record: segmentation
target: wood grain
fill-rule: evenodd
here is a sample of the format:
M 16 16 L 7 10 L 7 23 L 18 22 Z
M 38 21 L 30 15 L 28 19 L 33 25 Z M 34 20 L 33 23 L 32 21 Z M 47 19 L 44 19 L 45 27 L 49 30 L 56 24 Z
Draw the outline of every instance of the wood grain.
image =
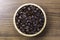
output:
M 0 0 L 0 40 L 60 40 L 60 0 Z M 47 24 L 45 30 L 39 35 L 35 37 L 30 38 L 26 37 L 23 36 L 18 33 L 14 27 L 13 22 L 13 16 L 16 10 L 20 5 L 24 4 L 25 3 L 35 3 L 42 7 L 46 13 L 47 17 Z

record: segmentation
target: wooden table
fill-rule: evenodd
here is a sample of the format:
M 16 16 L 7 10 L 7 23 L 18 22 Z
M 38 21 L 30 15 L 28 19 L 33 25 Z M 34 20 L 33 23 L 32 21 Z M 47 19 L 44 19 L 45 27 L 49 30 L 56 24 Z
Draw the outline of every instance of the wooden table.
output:
M 60 0 L 0 0 L 0 40 L 60 40 Z M 45 10 L 47 17 L 47 24 L 45 30 L 39 35 L 35 37 L 30 38 L 26 37 L 23 36 L 18 33 L 14 27 L 13 22 L 13 17 L 14 13 L 19 6 L 25 3 L 35 3 L 39 5 Z

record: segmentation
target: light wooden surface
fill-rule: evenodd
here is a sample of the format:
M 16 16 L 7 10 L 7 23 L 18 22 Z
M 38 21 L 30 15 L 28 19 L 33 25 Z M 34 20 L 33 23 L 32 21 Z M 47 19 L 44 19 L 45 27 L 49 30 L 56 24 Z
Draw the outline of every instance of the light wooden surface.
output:
M 0 0 L 0 40 L 60 40 L 60 0 Z M 15 29 L 13 23 L 13 17 L 14 13 L 19 6 L 25 3 L 32 3 L 30 2 L 35 3 L 39 5 L 45 10 L 47 17 L 47 24 L 45 29 L 41 34 L 36 37 L 29 38 L 27 37 L 21 36 Z

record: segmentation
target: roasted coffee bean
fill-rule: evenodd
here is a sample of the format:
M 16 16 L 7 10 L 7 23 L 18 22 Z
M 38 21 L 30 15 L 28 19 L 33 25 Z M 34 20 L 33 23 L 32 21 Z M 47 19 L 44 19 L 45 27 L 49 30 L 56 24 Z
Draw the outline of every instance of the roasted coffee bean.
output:
M 44 16 L 42 11 L 37 7 L 33 5 L 27 5 L 25 6 L 20 9 L 19 10 L 16 15 L 15 19 L 17 27 L 20 31 L 26 34 L 34 34 L 40 31 L 44 24 Z

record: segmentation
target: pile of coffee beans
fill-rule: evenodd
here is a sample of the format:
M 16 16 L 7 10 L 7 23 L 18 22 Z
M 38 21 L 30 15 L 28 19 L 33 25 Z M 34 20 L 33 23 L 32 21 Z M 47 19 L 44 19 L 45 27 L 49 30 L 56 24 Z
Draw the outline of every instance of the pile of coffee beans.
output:
M 33 5 L 28 5 L 24 6 L 18 10 L 18 11 L 15 17 L 15 20 L 17 28 L 23 33 L 28 34 L 34 34 L 40 31 L 44 24 L 44 15 L 42 11 L 37 7 Z

